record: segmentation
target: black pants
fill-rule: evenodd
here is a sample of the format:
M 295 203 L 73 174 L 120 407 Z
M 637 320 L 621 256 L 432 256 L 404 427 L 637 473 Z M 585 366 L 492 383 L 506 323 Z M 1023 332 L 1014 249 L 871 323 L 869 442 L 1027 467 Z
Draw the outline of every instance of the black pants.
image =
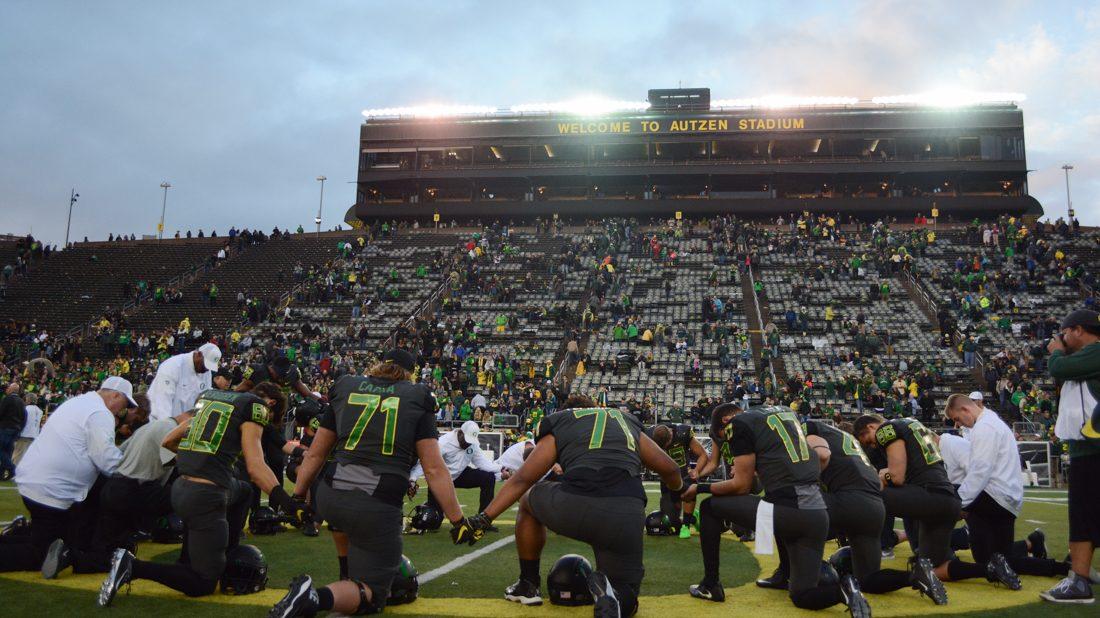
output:
M 40 570 L 49 546 L 57 539 L 64 539 L 71 552 L 74 572 L 79 573 L 103 572 L 103 565 L 109 556 L 93 547 L 92 542 L 97 514 L 97 501 L 99 485 L 97 482 L 84 502 L 74 504 L 68 509 L 59 509 L 41 504 L 24 497 L 23 502 L 30 515 L 30 535 L 0 537 L 0 572 Z
M 789 564 L 789 595 L 793 604 L 802 609 L 822 609 L 844 602 L 839 585 L 820 586 L 819 581 L 824 548 L 829 528 L 829 518 L 826 509 L 799 509 L 794 507 L 774 505 L 774 530 L 781 562 Z M 756 512 L 762 498 L 754 495 L 715 496 L 705 500 L 700 508 L 700 537 L 705 572 L 704 581 L 711 584 L 719 582 L 719 566 L 720 538 L 724 528 L 721 521 L 728 520 L 747 528 L 756 529 Z
M 999 553 L 1005 556 L 1010 566 L 1019 574 L 1047 576 L 1065 575 L 1069 572 L 1066 563 L 1053 560 L 1028 557 L 1026 551 L 1021 555 L 1014 540 L 1015 515 L 1001 506 L 986 493 L 982 492 L 967 508 L 967 526 L 969 530 L 970 546 L 975 562 L 982 564 L 987 563 L 993 553 Z
M 913 519 L 917 524 L 919 543 L 916 550 L 918 556 L 928 558 L 935 567 L 951 560 L 950 537 L 961 510 L 960 502 L 956 494 L 932 491 L 917 485 L 905 485 L 900 487 L 886 487 L 882 493 L 887 512 L 891 516 Z
M 661 513 L 667 516 L 675 529 L 680 528 L 683 507 L 682 502 L 677 494 L 671 491 L 662 481 L 660 484 L 661 497 L 660 498 L 660 509 Z M 685 469 L 681 469 L 681 475 L 685 488 L 693 482 L 690 478 Z
M 637 600 L 644 574 L 643 554 L 645 507 L 643 499 L 629 497 L 597 497 L 570 493 L 561 482 L 539 481 L 527 493 L 528 506 L 538 521 L 556 533 L 589 544 L 593 550 L 597 569 L 606 575 L 620 600 L 622 615 L 631 616 L 637 608 Z
M 213 593 L 225 568 L 227 552 L 238 545 L 251 498 L 251 486 L 235 478 L 230 489 L 180 478 L 174 483 L 172 489 L 172 507 L 184 522 L 185 532 L 184 543 L 179 562 L 173 565 L 135 560 L 133 564 L 133 578 L 155 581 L 192 597 L 205 596 Z
M 155 481 L 145 482 L 126 477 L 116 476 L 108 479 L 105 483 L 100 496 L 100 512 L 96 530 L 96 538 L 95 545 L 112 549 L 122 547 L 134 551 L 133 536 L 139 530 L 146 530 L 149 523 L 157 518 L 172 513 L 171 498 L 171 485 Z
M 266 449 L 264 451 L 265 461 L 274 474 L 277 482 L 278 486 L 282 486 L 284 482 L 284 477 L 286 465 L 286 458 L 284 452 L 276 450 Z M 251 482 L 252 493 L 248 512 L 253 513 L 260 505 L 260 501 L 262 492 L 257 485 Z M 243 478 L 248 478 L 247 472 L 242 470 L 240 473 Z
M 865 592 L 880 594 L 894 591 L 909 586 L 909 575 L 907 571 L 881 568 L 881 541 L 885 510 L 880 494 L 861 491 L 841 491 L 824 493 L 830 520 L 830 539 L 843 535 L 847 540 L 852 554 L 852 570 Z
M 372 604 L 380 610 L 384 607 L 389 595 L 393 579 L 399 571 L 402 554 L 402 514 L 400 506 L 388 504 L 362 491 L 334 489 L 328 482 L 323 481 L 317 485 L 317 500 L 320 511 L 326 519 L 339 527 L 348 537 L 348 576 L 353 580 L 367 585 L 372 593 Z
M 495 494 L 495 487 L 496 479 L 493 473 L 468 467 L 457 477 L 453 480 L 454 488 L 479 488 L 480 492 L 478 512 L 483 511 L 492 500 Z M 426 504 L 438 510 L 442 510 L 434 495 L 429 490 Z

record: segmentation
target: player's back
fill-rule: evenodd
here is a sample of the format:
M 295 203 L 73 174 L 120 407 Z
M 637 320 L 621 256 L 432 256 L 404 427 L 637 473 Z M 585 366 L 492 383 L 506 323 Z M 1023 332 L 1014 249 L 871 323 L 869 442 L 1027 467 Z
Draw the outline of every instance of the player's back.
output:
M 821 481 L 829 491 L 854 490 L 867 491 L 878 494 L 880 487 L 878 476 L 869 459 L 854 436 L 837 428 L 818 421 L 810 421 L 806 422 L 806 434 L 818 436 L 825 440 L 831 453 L 828 465 L 821 472 Z
M 879 426 L 875 435 L 877 443 L 884 450 L 894 442 L 900 440 L 904 443 L 906 452 L 906 471 L 904 483 L 940 490 L 951 493 L 955 491 L 950 483 L 939 447 L 935 442 L 931 431 L 916 419 L 892 419 Z
M 581 493 L 592 494 L 635 495 L 640 492 L 644 496 L 640 481 L 642 465 L 637 446 L 644 429 L 636 417 L 611 408 L 579 408 L 560 411 L 543 418 L 536 433 L 536 441 L 551 435 L 555 438 L 558 462 L 564 471 L 564 481 Z
M 820 478 L 819 464 L 807 445 L 802 427 L 792 409 L 781 406 L 760 406 L 735 416 L 726 429 L 734 457 L 751 452 L 755 454 L 755 468 L 770 502 L 808 508 L 824 508 L 817 485 Z
M 336 441 L 333 452 L 337 464 L 365 466 L 378 474 L 395 474 L 407 479 L 417 460 L 416 442 L 421 439 L 439 437 L 435 427 L 436 401 L 426 386 L 406 381 L 396 381 L 379 378 L 347 375 L 339 379 L 330 392 L 331 410 L 320 424 L 336 433 Z
M 222 487 L 230 488 L 234 474 L 234 467 L 242 451 L 242 439 L 241 424 L 251 421 L 264 428 L 270 421 L 270 411 L 261 398 L 250 393 L 216 390 L 209 390 L 202 393 L 196 403 L 194 417 L 187 435 L 179 443 L 177 457 L 177 468 L 182 475 L 207 479 Z

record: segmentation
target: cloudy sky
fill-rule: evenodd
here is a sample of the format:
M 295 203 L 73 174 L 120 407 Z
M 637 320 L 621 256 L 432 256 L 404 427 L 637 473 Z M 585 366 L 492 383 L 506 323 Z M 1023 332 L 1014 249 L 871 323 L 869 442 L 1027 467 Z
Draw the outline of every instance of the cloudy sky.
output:
M 869 97 L 945 88 L 1023 92 L 1031 191 L 1052 214 L 1065 212 L 1064 162 L 1076 165 L 1071 177 L 1073 200 L 1083 224 L 1100 225 L 1100 2 L 897 2 L 880 0 L 841 2 L 532 2 L 186 2 L 2 0 L 0 4 L 0 233 L 27 233 L 61 243 L 71 187 L 82 195 L 73 216 L 73 238 L 104 238 L 110 233 L 154 234 L 161 208 L 161 181 L 171 181 L 166 230 L 250 226 L 310 227 L 317 208 L 319 174 L 327 175 L 324 227 L 335 226 L 354 199 L 358 130 L 363 108 L 436 102 L 497 106 L 598 95 L 619 99 L 644 99 L 648 87 L 709 86 L 717 99 L 777 94 Z

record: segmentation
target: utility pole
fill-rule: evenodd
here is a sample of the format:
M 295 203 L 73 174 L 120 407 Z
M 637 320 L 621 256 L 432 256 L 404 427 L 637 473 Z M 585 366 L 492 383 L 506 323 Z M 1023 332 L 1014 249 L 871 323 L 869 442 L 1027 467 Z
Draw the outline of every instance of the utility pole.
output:
M 66 234 L 64 248 L 68 248 L 71 223 L 71 219 L 73 207 L 79 198 L 79 194 L 75 193 L 75 188 L 73 188 L 71 192 L 69 210 L 66 230 Z
M 322 214 L 323 206 L 323 201 L 324 183 L 327 179 L 325 175 L 320 175 L 315 179 L 321 183 L 319 209 L 315 219 L 317 234 L 319 235 L 321 231 Z
M 160 186 L 164 191 L 163 195 L 161 219 L 158 225 L 158 241 L 163 239 L 167 192 L 172 186 L 169 182 L 165 181 L 160 184 Z
M 1074 166 L 1065 163 L 1062 167 L 1065 173 L 1066 194 L 1067 206 L 1067 211 L 1070 221 L 1066 222 L 1071 224 L 1074 214 L 1070 194 L 1069 171 L 1074 169 Z

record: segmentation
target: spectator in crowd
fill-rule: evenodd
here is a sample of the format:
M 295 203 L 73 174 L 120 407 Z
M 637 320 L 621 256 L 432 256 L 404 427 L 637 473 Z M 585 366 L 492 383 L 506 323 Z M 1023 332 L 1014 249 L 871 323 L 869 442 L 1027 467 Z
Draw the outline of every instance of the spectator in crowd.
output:
M 19 395 L 20 391 L 20 384 L 13 382 L 5 389 L 5 395 L 0 402 L 0 480 L 9 480 L 15 473 L 15 466 L 13 462 L 13 456 L 15 445 L 21 434 L 26 421 L 25 403 Z
M 43 410 L 37 405 L 38 397 L 35 393 L 28 393 L 26 396 L 26 419 L 23 429 L 17 442 L 13 455 L 13 461 L 17 466 L 25 454 L 27 450 L 39 434 L 42 422 Z

